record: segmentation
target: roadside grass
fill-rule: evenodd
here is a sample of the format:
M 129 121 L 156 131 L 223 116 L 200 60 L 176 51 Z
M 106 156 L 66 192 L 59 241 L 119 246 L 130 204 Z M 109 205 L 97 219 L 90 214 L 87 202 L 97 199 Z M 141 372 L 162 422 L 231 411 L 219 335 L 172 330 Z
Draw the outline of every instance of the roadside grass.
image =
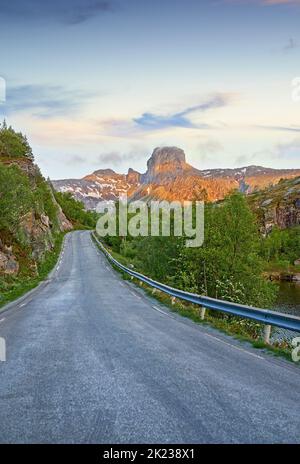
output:
M 172 298 L 171 296 L 151 287 L 150 286 L 127 274 L 111 263 L 110 264 L 113 268 L 120 273 L 123 279 L 131 282 L 144 291 L 149 296 L 155 299 L 167 307 L 171 311 L 179 314 L 183 317 L 190 319 L 197 324 L 214 328 L 227 335 L 229 335 L 238 340 L 245 343 L 249 343 L 253 348 L 267 352 L 275 356 L 284 358 L 294 364 L 291 357 L 291 349 L 288 345 L 270 344 L 266 344 L 262 338 L 263 324 L 255 323 L 249 323 L 247 320 L 233 316 L 225 315 L 218 311 L 206 309 L 205 318 L 204 320 L 201 319 L 200 312 L 201 308 L 197 305 Z M 113 257 L 125 266 L 130 267 L 131 263 L 123 256 L 112 250 L 106 245 L 105 246 Z M 96 241 L 93 239 L 98 248 L 101 250 Z
M 22 269 L 19 275 L 14 277 L 12 276 L 0 277 L 0 313 L 2 307 L 22 296 L 45 280 L 56 264 L 61 251 L 63 240 L 66 233 L 59 233 L 56 238 L 53 250 L 46 252 L 44 258 L 37 266 L 35 272 L 29 268 L 30 264 L 30 260 L 24 258 L 23 262 L 21 264 Z

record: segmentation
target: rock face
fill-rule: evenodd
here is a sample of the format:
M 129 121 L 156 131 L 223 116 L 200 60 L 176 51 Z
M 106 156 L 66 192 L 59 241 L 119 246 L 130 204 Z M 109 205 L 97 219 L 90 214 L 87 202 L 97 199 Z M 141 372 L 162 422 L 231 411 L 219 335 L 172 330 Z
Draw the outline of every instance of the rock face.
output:
M 15 275 L 18 273 L 19 269 L 19 265 L 16 258 L 13 254 L 12 251 L 12 247 L 5 246 L 0 239 L 0 274 L 11 275 Z
M 201 200 L 214 201 L 222 199 L 233 190 L 237 189 L 248 194 L 277 183 L 283 178 L 292 178 L 300 175 L 300 170 L 279 170 L 255 166 L 251 166 L 234 169 L 222 169 L 198 170 L 187 163 L 184 151 L 176 147 L 158 147 L 153 152 L 147 163 L 147 170 L 143 175 L 130 168 L 127 175 L 119 174 L 110 169 L 98 170 L 80 180 L 72 179 L 53 181 L 54 188 L 61 192 L 68 191 L 77 199 L 83 201 L 87 209 L 95 209 L 100 200 L 116 200 L 126 193 L 130 199 L 142 199 L 181 200 Z
M 283 179 L 277 184 L 259 192 L 251 194 L 248 198 L 249 202 L 259 219 L 262 233 L 267 234 L 276 226 L 282 229 L 300 225 L 300 177 L 292 179 Z
M 57 214 L 59 225 L 61 232 L 65 232 L 69 231 L 73 229 L 73 227 L 72 223 L 68 220 L 63 212 L 59 204 L 58 207 L 58 214 Z
M 64 214 L 61 208 L 56 201 L 51 184 L 47 184 L 46 180 L 42 176 L 38 167 L 34 164 L 32 160 L 23 158 L 13 158 L 3 161 L 0 157 L 0 163 L 7 166 L 16 165 L 29 180 L 30 189 L 34 191 L 39 188 L 43 190 L 43 195 L 47 195 L 47 200 L 43 197 L 36 196 L 34 202 L 28 211 L 17 219 L 19 221 L 15 230 L 0 230 L 0 275 L 16 275 L 19 271 L 19 263 L 20 259 L 25 260 L 32 269 L 36 267 L 36 262 L 40 260 L 48 250 L 53 249 L 55 242 L 55 238 L 59 232 L 71 230 L 73 227 Z M 44 201 L 46 201 L 52 213 L 52 219 L 46 214 Z
M 163 147 L 161 148 L 156 148 L 153 152 L 147 163 L 147 172 L 142 177 L 142 182 L 145 184 L 165 184 L 172 181 L 176 178 L 188 175 L 201 175 L 201 173 L 191 166 L 186 163 L 185 154 L 183 150 L 176 147 Z
M 31 245 L 32 249 L 32 255 L 33 259 L 40 259 L 45 252 L 51 250 L 54 245 L 54 238 L 51 230 L 50 223 L 48 216 L 43 215 L 43 220 L 41 216 L 36 216 L 34 211 L 30 211 L 23 217 L 20 224 L 20 228 L 24 234 L 23 241 L 25 238 L 25 242 Z
M 131 168 L 129 168 L 128 173 L 126 176 L 126 180 L 128 184 L 132 186 L 137 185 L 139 185 L 141 181 L 141 175 L 140 173 L 136 171 Z

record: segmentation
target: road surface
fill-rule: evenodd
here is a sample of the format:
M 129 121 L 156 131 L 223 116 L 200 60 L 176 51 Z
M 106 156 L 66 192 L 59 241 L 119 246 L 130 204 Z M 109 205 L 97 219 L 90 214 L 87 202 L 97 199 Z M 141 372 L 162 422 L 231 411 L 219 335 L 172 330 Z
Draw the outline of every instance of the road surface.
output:
M 300 442 L 300 368 L 244 345 L 212 329 L 198 326 L 191 321 L 171 313 L 132 284 L 123 281 L 92 243 L 89 232 L 79 231 L 67 235 L 62 260 L 58 269 L 45 286 L 11 309 L 0 314 L 0 336 L 7 340 L 7 362 L 0 362 L 0 442 L 7 443 L 278 443 Z

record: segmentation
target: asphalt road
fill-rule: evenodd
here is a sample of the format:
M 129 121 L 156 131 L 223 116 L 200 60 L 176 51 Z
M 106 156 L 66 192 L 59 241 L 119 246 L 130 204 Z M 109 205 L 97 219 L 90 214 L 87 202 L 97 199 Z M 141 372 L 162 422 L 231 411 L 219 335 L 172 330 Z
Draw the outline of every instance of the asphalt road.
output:
M 294 443 L 300 443 L 300 369 L 292 364 L 257 351 L 211 329 L 201 327 L 168 311 L 131 284 L 123 281 L 92 243 L 89 233 L 80 231 L 67 235 L 61 263 L 57 271 L 44 287 L 13 308 L 0 315 L 0 337 L 5 337 L 7 345 L 7 362 L 0 362 L 0 442 L 5 443 Z

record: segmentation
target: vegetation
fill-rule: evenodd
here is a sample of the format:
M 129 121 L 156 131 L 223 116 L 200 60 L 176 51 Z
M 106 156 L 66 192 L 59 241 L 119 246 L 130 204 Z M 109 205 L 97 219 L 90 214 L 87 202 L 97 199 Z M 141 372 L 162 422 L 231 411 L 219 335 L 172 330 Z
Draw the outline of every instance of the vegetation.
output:
M 259 225 L 264 235 L 261 239 L 260 254 L 265 262 L 266 271 L 287 274 L 296 272 L 300 272 L 300 266 L 294 266 L 294 262 L 300 258 L 300 234 L 299 217 L 300 199 L 299 195 L 300 191 L 300 177 L 288 179 L 283 179 L 277 184 L 256 192 L 247 197 L 248 203 L 258 219 Z M 270 225 L 280 222 L 281 227 L 274 226 L 270 232 Z
M 205 212 L 205 239 L 203 247 L 193 248 L 186 248 L 184 238 L 172 236 L 168 237 L 133 237 L 129 236 L 125 239 L 121 237 L 105 237 L 106 242 L 113 250 L 129 260 L 138 270 L 152 278 L 184 290 L 239 303 L 268 308 L 273 304 L 276 298 L 277 290 L 276 286 L 263 278 L 264 262 L 263 257 L 259 255 L 261 248 L 261 241 L 255 217 L 251 211 L 244 196 L 238 193 L 233 193 L 220 205 L 207 204 Z
M 267 308 L 273 304 L 276 297 L 276 289 L 272 283 L 265 281 L 262 275 L 264 263 L 259 254 L 260 239 L 255 218 L 242 194 L 234 193 L 226 199 L 220 207 L 208 206 L 205 221 L 206 235 L 204 246 L 199 248 L 184 248 L 181 253 L 179 263 L 177 281 L 180 287 L 216 298 L 224 299 L 238 303 Z
M 60 233 L 56 237 L 54 246 L 52 250 L 45 253 L 43 259 L 36 264 L 23 250 L 20 271 L 17 276 L 0 276 L 0 308 L 23 295 L 34 288 L 47 277 L 50 272 L 54 267 L 60 253 L 64 234 Z
M 266 238 L 262 239 L 260 252 L 262 256 L 267 264 L 267 269 L 294 271 L 300 270 L 300 267 L 293 266 L 295 261 L 300 258 L 300 226 L 296 226 L 292 228 L 281 230 L 276 227 L 270 232 Z
M 29 211 L 33 202 L 33 194 L 31 190 L 28 177 L 16 166 L 5 166 L 0 163 L 0 209 L 1 213 L 0 218 L 0 229 L 15 232 L 20 222 L 20 218 Z
M 57 201 L 58 202 L 67 218 L 72 222 L 75 228 L 83 228 L 94 229 L 96 225 L 97 218 L 98 216 L 96 212 L 92 211 L 86 211 L 83 203 L 79 201 L 74 199 L 70 193 L 55 192 L 54 194 Z
M 27 140 L 26 136 L 19 132 L 19 133 L 15 132 L 11 126 L 8 127 L 5 120 L 0 127 L 0 157 L 15 158 L 26 158 L 32 161 L 34 159 L 33 157 L 32 150 Z

